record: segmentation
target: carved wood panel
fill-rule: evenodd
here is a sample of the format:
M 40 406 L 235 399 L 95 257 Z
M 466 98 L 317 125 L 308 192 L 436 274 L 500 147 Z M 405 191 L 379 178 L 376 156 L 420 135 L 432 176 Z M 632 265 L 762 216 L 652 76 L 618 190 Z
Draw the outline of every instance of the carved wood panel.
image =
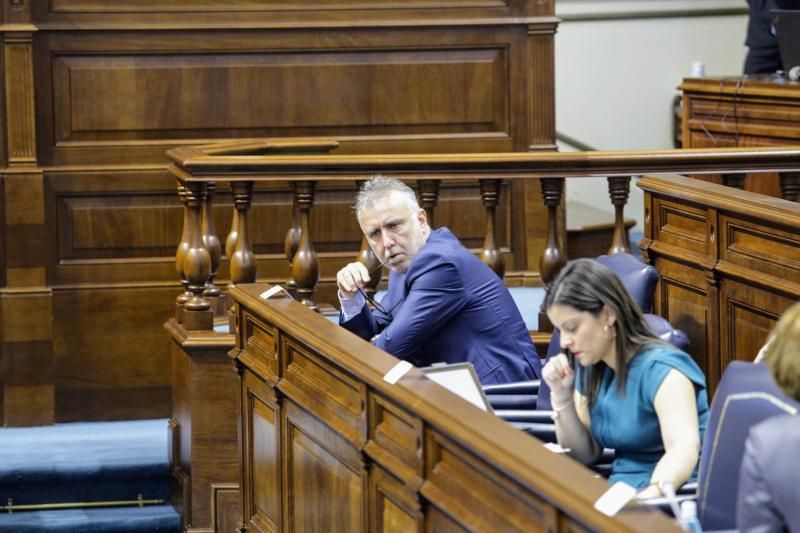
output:
M 367 491 L 367 478 L 364 465 L 359 452 L 349 440 L 291 401 L 287 401 L 285 424 L 286 453 L 285 472 L 287 487 L 287 526 L 290 531 L 305 532 L 327 531 L 346 533 L 365 530 L 367 523 L 366 495 Z
M 279 531 L 282 523 L 281 508 L 281 454 L 280 429 L 282 409 L 277 402 L 273 391 L 255 374 L 249 371 L 244 371 L 242 383 L 242 437 L 247 444 L 243 460 L 243 478 L 244 523 L 260 531 Z

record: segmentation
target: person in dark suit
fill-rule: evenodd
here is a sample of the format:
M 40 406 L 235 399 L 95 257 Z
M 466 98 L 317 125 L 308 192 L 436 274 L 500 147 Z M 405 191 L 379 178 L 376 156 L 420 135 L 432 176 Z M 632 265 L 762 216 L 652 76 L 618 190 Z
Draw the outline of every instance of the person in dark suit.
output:
M 412 189 L 399 180 L 377 176 L 363 184 L 356 201 L 357 219 L 375 255 L 390 269 L 388 289 L 383 299 L 371 309 L 367 304 L 363 288 L 370 278 L 367 268 L 360 262 L 350 263 L 337 273 L 337 282 L 341 307 L 340 324 L 380 348 L 417 366 L 427 366 L 437 362 L 455 363 L 466 361 L 472 363 L 481 383 L 493 384 L 540 378 L 541 363 L 520 313 L 503 281 L 462 244 L 448 228 L 430 229 L 424 209 L 420 208 Z
M 771 417 L 755 426 L 750 430 L 740 471 L 737 511 L 737 528 L 744 532 L 800 531 L 800 468 L 797 461 L 800 448 L 800 414 Z M 771 334 L 763 358 L 779 387 L 789 396 L 800 401 L 800 302 L 785 312 Z
M 749 15 L 746 40 L 745 44 L 748 48 L 744 69 L 745 74 L 773 73 L 782 69 L 782 65 L 777 42 L 772 26 L 773 22 L 773 17 L 771 13 L 772 9 L 800 9 L 800 0 L 748 0 L 750 14 Z

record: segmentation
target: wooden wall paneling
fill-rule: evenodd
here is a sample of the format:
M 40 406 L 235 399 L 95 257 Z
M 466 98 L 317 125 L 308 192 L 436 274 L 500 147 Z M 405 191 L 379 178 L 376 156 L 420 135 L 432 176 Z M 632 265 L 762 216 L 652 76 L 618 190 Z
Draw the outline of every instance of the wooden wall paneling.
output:
M 376 464 L 369 467 L 369 490 L 368 499 L 370 507 L 369 514 L 369 531 L 382 532 L 390 532 L 401 531 L 410 533 L 423 531 L 424 519 L 420 503 L 415 491 L 410 490 L 408 486 L 381 466 Z
M 163 323 L 171 317 L 176 290 L 175 285 L 142 287 L 101 287 L 55 290 L 53 294 L 53 342 L 56 390 L 56 420 L 63 421 L 153 418 L 169 417 L 170 412 L 170 339 L 154 323 Z
M 515 148 L 511 120 L 527 123 L 523 101 L 509 91 L 510 55 L 525 56 L 524 51 L 512 49 L 514 34 L 525 30 L 510 27 L 427 29 L 389 28 L 379 33 L 355 28 L 345 34 L 332 30 L 303 31 L 185 33 L 133 32 L 115 35 L 113 41 L 105 34 L 78 34 L 54 31 L 41 36 L 37 56 L 37 71 L 43 79 L 38 97 L 42 160 L 47 164 L 162 162 L 165 148 L 192 139 L 201 140 L 243 137 L 308 136 L 333 137 L 341 142 L 338 152 L 433 151 L 510 151 Z M 215 50 L 208 50 L 209 37 L 214 39 Z
M 111 4 L 101 0 L 54 0 L 46 4 L 36 2 L 33 9 L 34 20 L 44 25 L 79 25 L 88 21 L 105 26 L 133 25 L 159 27 L 181 25 L 207 26 L 214 22 L 242 26 L 292 24 L 330 24 L 336 22 L 351 26 L 355 21 L 382 22 L 395 19 L 425 23 L 437 18 L 449 23 L 461 19 L 474 20 L 487 17 L 500 18 L 553 15 L 553 0 L 532 1 L 528 0 L 411 0 L 402 3 L 395 0 L 370 1 L 366 0 L 292 0 L 278 4 L 265 3 L 261 0 L 230 0 L 222 7 L 204 0 L 173 0 L 166 2 L 155 0 L 122 0 Z
M 182 207 L 175 192 L 174 181 L 163 168 L 155 166 L 134 168 L 75 168 L 46 171 L 46 200 L 48 217 L 54 230 L 49 232 L 50 269 L 53 273 L 51 284 L 63 287 L 109 285 L 133 286 L 143 283 L 169 283 L 178 286 L 174 262 L 177 235 L 181 234 L 182 220 Z

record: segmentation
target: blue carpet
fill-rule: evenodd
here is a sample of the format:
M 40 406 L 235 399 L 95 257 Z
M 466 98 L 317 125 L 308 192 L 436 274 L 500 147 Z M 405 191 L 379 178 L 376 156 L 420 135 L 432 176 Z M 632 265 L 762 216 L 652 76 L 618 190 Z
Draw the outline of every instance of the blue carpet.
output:
M 19 533 L 79 533 L 134 533 L 157 532 L 178 532 L 180 528 L 180 517 L 170 505 L 157 505 L 155 506 L 116 508 L 105 508 L 24 512 L 0 515 L 0 531 Z
M 32 428 L 0 428 L 0 505 L 6 505 L 11 498 L 14 505 L 136 500 L 140 494 L 143 499 L 169 501 L 168 429 L 166 419 L 137 421 L 74 423 Z M 39 511 L 19 511 L 12 514 L 0 514 L 0 531 L 48 531 L 52 520 L 61 525 L 52 531 L 167 531 L 180 521 L 174 510 L 167 521 L 163 516 L 171 507 L 162 505 L 142 508 L 110 508 L 79 510 Z M 133 530 L 127 525 L 138 524 Z

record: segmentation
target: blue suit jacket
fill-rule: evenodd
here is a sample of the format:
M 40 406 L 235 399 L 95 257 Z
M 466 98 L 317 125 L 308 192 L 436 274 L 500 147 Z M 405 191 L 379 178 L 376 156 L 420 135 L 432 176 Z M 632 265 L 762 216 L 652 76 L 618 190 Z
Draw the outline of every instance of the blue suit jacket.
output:
M 446 227 L 431 232 L 426 243 L 414 258 L 405 274 L 390 272 L 388 291 L 380 303 L 390 316 L 364 306 L 359 314 L 347 321 L 340 322 L 344 327 L 393 355 L 419 366 L 427 366 L 437 362 L 453 363 L 466 361 L 472 363 L 482 384 L 504 383 L 540 378 L 541 363 L 522 318 L 508 290 L 498 276 L 460 243 Z
M 800 531 L 800 468 L 798 468 L 798 450 L 800 450 L 800 415 L 779 415 L 771 417 L 751 428 L 745 447 L 745 451 L 740 472 L 737 511 L 737 527 L 740 531 L 777 532 L 789 530 L 793 532 Z

